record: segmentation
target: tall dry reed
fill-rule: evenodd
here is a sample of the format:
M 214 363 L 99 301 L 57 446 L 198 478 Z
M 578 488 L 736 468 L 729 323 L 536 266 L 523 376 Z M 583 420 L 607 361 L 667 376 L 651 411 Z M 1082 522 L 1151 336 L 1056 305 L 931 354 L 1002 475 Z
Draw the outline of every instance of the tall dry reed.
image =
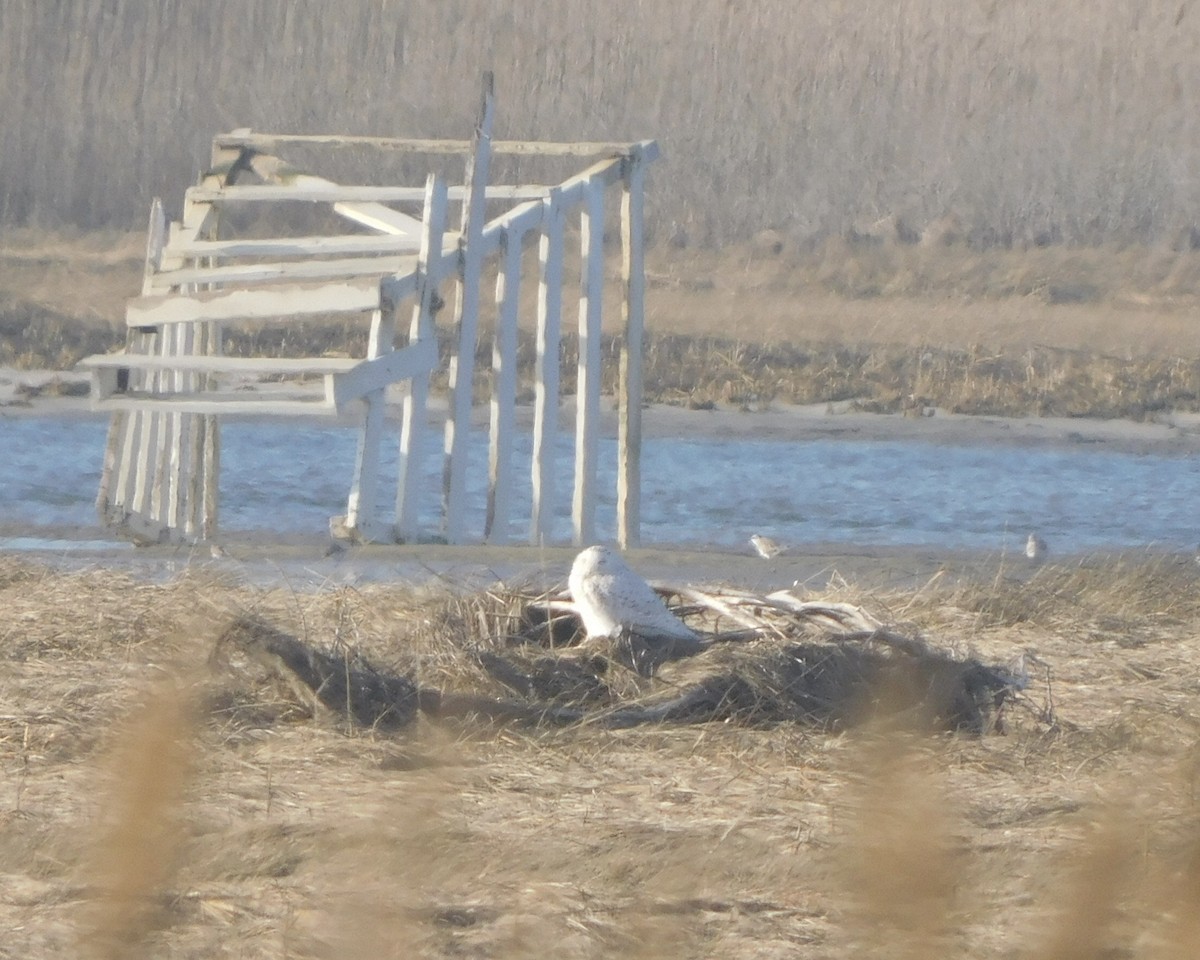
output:
M 500 107 L 498 133 L 503 137 L 661 139 L 667 161 L 650 185 L 651 227 L 694 242 L 720 242 L 773 226 L 802 241 L 837 235 L 890 214 L 917 228 L 953 210 L 980 243 L 1144 241 L 1191 228 L 1200 200 L 1200 180 L 1190 175 L 1200 159 L 1200 12 L 1175 0 L 1059 4 L 918 0 L 694 2 L 669 11 L 643 0 L 573 0 L 534 7 L 505 0 L 405 3 L 400 0 L 350 0 L 334 5 L 265 0 L 151 3 L 137 0 L 6 1 L 0 7 L 0 224 L 140 227 L 151 196 L 176 197 L 206 159 L 211 134 L 240 125 L 282 131 L 335 131 L 461 137 L 470 129 L 481 70 L 495 69 Z

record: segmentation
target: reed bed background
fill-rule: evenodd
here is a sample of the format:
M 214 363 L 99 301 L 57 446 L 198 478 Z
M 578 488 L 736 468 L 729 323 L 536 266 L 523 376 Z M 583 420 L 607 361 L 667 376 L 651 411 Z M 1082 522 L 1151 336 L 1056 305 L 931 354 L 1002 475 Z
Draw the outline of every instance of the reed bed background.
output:
M 423 721 L 403 734 L 355 732 L 336 719 L 313 718 L 283 689 L 216 654 L 223 623 L 247 614 L 322 648 L 354 649 L 427 685 L 451 689 L 469 676 L 463 656 L 519 593 L 398 584 L 310 591 L 246 586 L 228 562 L 154 584 L 101 569 L 70 573 L 11 558 L 0 563 L 3 713 L 0 717 L 0 920 L 7 931 L 0 955 L 322 957 L 527 956 L 766 957 L 1181 958 L 1193 955 L 1199 840 L 1194 692 L 1200 669 L 1191 641 L 1200 625 L 1195 566 L 1168 557 L 1042 567 L 1036 574 L 1002 567 L 964 581 L 949 571 L 919 589 L 830 588 L 822 597 L 854 603 L 941 648 L 997 660 L 1029 649 L 1037 653 L 1027 707 L 1011 710 L 1005 736 L 923 735 L 885 725 L 832 734 L 787 723 L 666 725 L 619 731 L 580 726 L 549 730 L 467 720 Z
M 145 210 L 156 194 L 173 206 L 205 162 L 212 134 L 244 125 L 266 130 L 465 137 L 474 121 L 480 72 L 496 71 L 499 136 L 509 138 L 661 140 L 665 159 L 651 171 L 648 198 L 649 397 L 686 406 L 762 409 L 773 403 L 856 403 L 867 410 L 1152 418 L 1200 408 L 1194 314 L 1200 303 L 1200 54 L 1200 10 L 1179 2 L 1068 4 L 865 0 L 861 3 L 698 0 L 670 12 L 641 0 L 565 0 L 533 10 L 512 2 L 347 0 L 336 8 L 271 0 L 151 3 L 134 0 L 81 0 L 65 5 L 8 0 L 0 15 L 0 365 L 61 368 L 123 342 L 122 305 L 138 288 Z M 312 324 L 231 335 L 235 350 L 348 353 L 362 344 L 361 329 Z M 422 181 L 425 171 L 388 155 L 343 151 L 319 172 L 365 182 Z M 502 180 L 557 179 L 520 159 L 495 172 Z
M 266 130 L 464 137 L 473 123 L 480 73 L 495 70 L 499 102 L 498 135 L 517 139 L 661 139 L 666 161 L 652 179 L 648 210 L 657 238 L 716 246 L 771 228 L 807 244 L 869 230 L 885 217 L 903 235 L 944 238 L 949 214 L 976 246 L 1138 243 L 1194 234 L 1200 202 L 1200 11 L 1178 1 L 1059 3 L 926 0 L 693 2 L 668 8 L 641 0 L 565 0 L 536 7 L 494 0 L 407 3 L 400 0 L 348 0 L 333 7 L 273 0 L 9 2 L 0 5 L 0 224 L 140 229 L 151 196 L 175 198 L 205 160 L 212 134 L 244 125 Z

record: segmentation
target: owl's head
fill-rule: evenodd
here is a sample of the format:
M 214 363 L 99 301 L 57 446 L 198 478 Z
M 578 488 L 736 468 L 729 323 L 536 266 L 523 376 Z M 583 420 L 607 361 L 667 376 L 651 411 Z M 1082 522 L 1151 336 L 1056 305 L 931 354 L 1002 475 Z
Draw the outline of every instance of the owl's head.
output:
M 585 549 L 578 554 L 572 565 L 572 574 L 586 575 L 593 573 L 608 573 L 623 566 L 623 562 L 619 556 L 607 546 L 601 545 L 595 545 Z

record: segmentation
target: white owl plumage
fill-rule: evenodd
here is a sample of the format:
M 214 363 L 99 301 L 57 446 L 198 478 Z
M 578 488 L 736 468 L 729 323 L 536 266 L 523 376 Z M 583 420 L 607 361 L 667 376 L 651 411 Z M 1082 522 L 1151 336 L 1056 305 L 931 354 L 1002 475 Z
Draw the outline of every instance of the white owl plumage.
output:
M 700 643 L 698 636 L 670 611 L 648 583 L 635 573 L 618 554 L 606 547 L 597 545 L 583 550 L 574 560 L 568 582 L 569 589 L 589 637 L 616 638 L 626 632 L 633 633 L 648 641 L 680 641 L 688 645 Z

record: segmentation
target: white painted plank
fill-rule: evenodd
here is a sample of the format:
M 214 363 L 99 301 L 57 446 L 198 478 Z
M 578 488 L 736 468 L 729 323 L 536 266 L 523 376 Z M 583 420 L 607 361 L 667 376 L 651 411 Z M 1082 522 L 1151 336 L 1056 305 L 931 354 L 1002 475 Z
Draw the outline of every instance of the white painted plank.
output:
M 200 505 L 202 513 L 199 534 L 202 540 L 211 540 L 216 533 L 219 517 L 220 430 L 220 422 L 216 416 L 209 415 L 202 418 L 205 425 L 201 478 Z M 205 328 L 205 353 L 216 356 L 224 353 L 222 328 L 217 324 L 207 324 Z
M 126 324 L 131 327 L 144 327 L 209 320 L 248 319 L 346 312 L 361 312 L 378 308 L 381 301 L 380 282 L 369 278 L 249 289 L 227 289 L 189 294 L 165 294 L 132 299 L 126 305 Z
M 311 399 L 292 397 L 278 400 L 277 395 L 266 395 L 256 399 L 245 392 L 202 391 L 196 393 L 176 395 L 137 392 L 117 395 L 95 405 L 98 411 L 133 411 L 156 417 L 166 412 L 179 412 L 209 415 L 236 415 L 298 417 L 337 417 L 337 412 L 323 394 L 314 394 Z M 135 492 L 135 505 L 139 498 Z
M 212 204 L 191 202 L 185 197 L 182 222 L 174 225 L 169 232 L 168 242 L 175 241 L 185 244 L 202 236 L 209 236 L 217 226 L 216 211 Z M 210 172 L 200 179 L 199 186 L 211 188 L 232 185 L 243 169 L 241 162 L 243 151 L 237 147 L 218 146 L 214 144 L 211 157 Z M 182 261 L 164 247 L 158 269 L 173 269 L 182 265 Z
M 236 131 L 214 137 L 214 144 L 224 147 L 246 147 L 258 150 L 271 150 L 281 145 L 294 144 L 319 145 L 335 147 L 372 147 L 400 152 L 435 154 L 466 154 L 472 151 L 472 142 L 467 140 L 424 139 L 328 134 L 308 134 L 240 133 Z M 654 151 L 652 159 L 658 155 L 656 141 L 643 141 L 639 143 L 601 141 L 597 142 L 515 141 L 494 141 L 492 152 L 498 154 L 554 156 L 624 156 L 635 150 Z
M 484 91 L 480 117 L 473 140 L 474 148 L 469 160 L 465 180 L 470 192 L 462 211 L 462 276 L 458 288 L 455 319 L 456 347 L 449 370 L 450 414 L 446 423 L 444 443 L 444 489 L 446 538 L 452 544 L 464 542 L 465 534 L 469 445 L 468 440 L 473 394 L 474 358 L 477 340 L 480 282 L 484 254 L 480 243 L 484 221 L 484 192 L 489 175 L 491 137 L 494 109 L 490 77 L 488 73 Z
M 412 243 L 416 243 L 414 222 L 419 228 L 419 222 L 407 215 L 381 204 L 352 203 L 341 202 L 333 204 L 332 208 L 334 212 L 361 225 L 385 235 L 402 238 Z
M 513 480 L 512 465 L 512 451 L 515 428 L 518 340 L 518 325 L 523 237 L 522 233 L 511 231 L 505 233 L 502 245 L 502 263 L 496 284 L 497 318 L 493 344 L 493 387 L 490 405 L 489 436 L 489 473 L 488 496 L 485 526 L 485 539 L 491 542 L 507 542 L 510 534 Z
M 181 370 L 225 374 L 298 376 L 347 373 L 365 361 L 354 358 L 286 358 L 191 355 L 171 356 L 148 356 L 123 352 L 85 357 L 77 366 L 89 369 Z
M 110 514 L 114 501 L 120 452 L 123 439 L 130 426 L 128 416 L 123 414 L 112 418 L 107 432 L 105 450 L 102 462 L 100 482 L 95 500 L 95 508 L 98 516 L 104 523 Z M 97 396 L 98 376 L 93 374 L 91 392 L 93 397 Z
M 155 197 L 152 202 L 148 232 L 147 247 L 143 273 L 143 294 L 149 293 L 154 276 L 162 267 L 164 247 L 167 241 L 167 232 L 168 228 L 166 214 L 160 198 Z
M 359 362 L 352 368 L 333 377 L 334 403 L 338 410 L 342 410 L 351 402 L 366 396 L 373 391 L 381 391 L 391 384 L 420 376 L 428 377 L 438 365 L 438 354 L 436 338 L 429 338 L 400 349 L 387 352 L 377 358 Z
M 132 496 L 132 462 L 128 459 L 136 448 L 136 436 L 139 426 L 135 415 L 120 413 L 113 417 L 109 425 L 100 482 L 96 500 L 96 509 L 102 523 L 108 524 Z M 164 209 L 160 199 L 154 197 L 150 212 L 147 233 L 147 244 L 143 272 L 143 293 L 147 292 L 147 287 L 153 274 L 160 268 L 167 227 Z M 109 378 L 94 373 L 92 379 L 92 394 L 93 402 L 115 387 L 115 373 Z M 139 349 L 147 335 L 130 330 L 127 334 L 128 349 Z
M 182 533 L 182 499 L 185 494 L 184 475 L 193 419 L 191 415 L 171 413 L 171 432 L 172 440 L 166 478 L 164 522 L 169 530 Z M 195 350 L 197 324 L 178 325 L 168 332 L 175 334 L 172 352 L 175 356 L 190 354 Z M 195 392 L 196 373 L 176 368 L 172 374 L 173 379 L 172 388 L 178 392 Z
M 538 546 L 549 543 L 552 539 L 555 496 L 555 439 L 557 432 L 559 389 L 559 359 L 561 336 L 561 318 L 564 210 L 558 205 L 556 190 L 546 202 L 548 207 L 539 248 L 540 275 L 536 335 L 535 396 L 531 473 L 532 489 L 530 544 Z
M 213 267 L 186 268 L 154 275 L 152 292 L 163 292 L 183 284 L 266 284 L 288 280 L 299 281 L 326 278 L 381 277 L 386 296 L 395 303 L 415 293 L 416 256 L 407 254 L 395 257 L 340 258 L 287 262 L 244 264 L 231 264 Z M 435 260 L 439 280 L 456 268 L 459 244 L 457 231 L 446 235 L 443 258 Z
M 191 418 L 191 426 L 187 454 L 188 461 L 183 480 L 184 486 L 183 532 L 188 538 L 196 539 L 203 524 L 203 501 L 201 492 L 204 484 L 206 436 L 213 418 L 193 414 Z M 198 324 L 193 327 L 195 332 L 193 350 L 196 354 L 207 355 L 211 347 L 210 324 Z M 210 378 L 200 370 L 192 374 L 190 385 L 197 393 L 209 387 Z
M 194 540 L 198 538 L 203 516 L 203 503 L 200 493 L 203 485 L 205 437 L 211 418 L 203 416 L 195 415 L 192 419 L 193 426 L 189 440 L 188 460 L 189 466 L 184 479 L 185 485 L 183 527 L 185 535 Z
M 380 525 L 377 515 L 377 506 L 380 452 L 384 423 L 384 390 L 380 385 L 362 397 L 366 408 L 358 439 L 354 469 L 345 518 L 346 526 L 357 539 L 371 541 L 379 539 Z M 389 309 L 375 311 L 372 320 L 367 356 L 376 361 L 392 349 L 392 338 L 394 333 L 393 312 Z
M 429 384 L 428 375 L 417 374 L 413 377 L 411 387 L 402 405 L 396 497 L 396 535 L 401 542 L 414 543 L 419 537 L 419 496 L 421 492 L 420 469 L 424 435 L 426 431 L 426 406 Z M 434 303 L 437 296 L 439 277 L 434 269 L 435 261 L 440 261 L 447 213 L 447 194 L 445 182 L 431 173 L 427 179 L 424 209 L 424 229 L 416 274 L 418 281 L 418 301 L 413 311 L 409 334 L 410 347 L 429 343 L 435 352 L 434 365 L 437 364 L 437 337 L 434 319 Z
M 168 256 L 186 258 L 225 257 L 315 257 L 339 255 L 416 253 L 420 243 L 410 236 L 390 235 L 341 235 L 218 240 L 191 240 L 172 236 L 165 251 Z
M 134 499 L 137 471 L 137 453 L 141 446 L 140 435 L 145 426 L 147 417 L 139 410 L 124 413 L 123 418 L 126 426 L 119 440 L 121 444 L 117 461 L 117 472 L 111 504 L 114 509 L 112 519 L 117 519 L 131 510 Z
M 530 201 L 522 204 L 488 222 L 483 229 L 482 243 L 487 254 L 495 251 L 500 245 L 502 236 L 509 231 L 524 233 L 541 228 L 547 207 L 542 201 Z M 620 159 L 600 161 L 579 174 L 570 178 L 558 187 L 561 204 L 569 205 L 582 202 L 590 184 L 600 182 L 607 186 L 614 184 L 622 178 L 623 163 Z
M 484 256 L 490 256 L 499 250 L 506 235 L 512 233 L 526 234 L 536 230 L 540 230 L 544 221 L 546 207 L 544 201 L 532 201 L 521 205 L 489 222 L 485 225 L 480 238 L 480 247 Z
M 188 197 L 199 202 L 218 203 L 293 202 L 312 202 L 365 201 L 382 203 L 423 201 L 425 187 L 345 185 L 324 181 L 328 186 L 314 184 L 322 178 L 306 177 L 303 183 L 271 185 L 235 186 L 220 188 L 193 187 L 187 191 Z M 486 200 L 539 200 L 548 195 L 550 185 L 532 184 L 488 185 L 485 191 Z M 468 194 L 465 186 L 448 187 L 448 196 L 451 201 L 461 202 Z
M 386 234 L 417 240 L 421 234 L 421 221 L 379 203 L 365 202 L 360 203 L 338 202 L 333 205 L 334 211 L 341 216 L 359 224 Z M 317 189 L 337 187 L 337 183 L 301 171 L 277 157 L 255 152 L 249 159 L 249 167 L 260 177 L 271 182 L 285 184 L 302 189 Z
M 147 294 L 160 293 L 185 284 L 223 284 L 228 283 L 249 284 L 367 276 L 383 276 L 410 272 L 415 269 L 416 255 L 409 255 L 289 261 L 247 264 L 230 264 L 211 267 L 191 267 L 153 274 Z
M 116 501 L 120 507 L 119 513 L 123 515 L 132 511 L 136 500 L 137 480 L 140 469 L 139 451 L 143 448 L 143 435 L 149 428 L 149 415 L 138 410 L 129 417 L 130 428 L 125 434 L 119 461 L 118 494 Z M 149 353 L 154 348 L 155 334 L 130 330 L 129 349 Z M 128 387 L 145 390 L 147 375 L 141 372 L 130 372 Z
M 577 372 L 574 485 L 572 504 L 573 541 L 576 546 L 584 546 L 595 542 L 596 523 L 599 417 L 601 386 L 601 340 L 602 296 L 604 277 L 603 225 L 605 183 L 597 180 L 589 184 L 581 220 L 581 290 L 578 321 L 579 349 Z
M 622 195 L 622 267 L 625 295 L 623 303 L 624 333 L 620 356 L 619 387 L 617 505 L 618 544 L 624 550 L 640 543 L 640 500 L 643 380 L 642 375 L 644 321 L 644 284 L 643 205 L 644 166 L 635 159 L 630 161 Z
M 621 181 L 626 161 L 620 158 L 600 160 L 579 173 L 572 176 L 558 185 L 560 203 L 567 207 L 582 203 L 589 188 L 596 184 L 606 187 Z
M 165 528 L 167 489 L 171 449 L 176 437 L 174 432 L 175 418 L 171 413 L 154 413 L 156 421 L 156 445 L 153 455 L 149 501 L 145 516 L 158 529 Z M 176 330 L 159 331 L 158 344 L 160 356 L 171 356 L 176 348 Z M 173 381 L 173 375 L 164 369 L 149 374 L 156 391 L 165 393 L 170 391 Z
M 151 408 L 146 408 L 143 417 L 143 421 L 139 435 L 139 446 L 135 454 L 134 496 L 129 506 L 129 511 L 146 520 L 151 518 L 154 472 L 157 461 L 158 439 L 161 419 Z M 158 386 L 158 372 L 151 372 L 143 375 L 146 381 L 147 394 L 156 394 Z M 161 350 L 161 344 L 156 339 L 154 349 Z

